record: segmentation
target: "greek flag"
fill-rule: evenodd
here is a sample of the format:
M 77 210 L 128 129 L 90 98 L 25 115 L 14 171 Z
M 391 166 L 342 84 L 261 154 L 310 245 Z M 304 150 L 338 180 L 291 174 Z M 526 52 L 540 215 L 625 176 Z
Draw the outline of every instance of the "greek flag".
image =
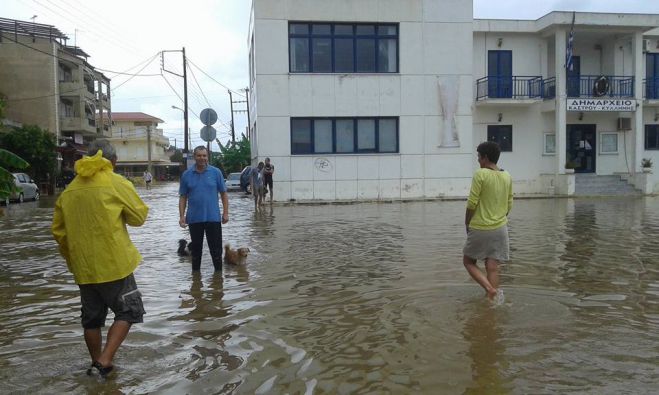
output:
M 575 12 L 573 12 L 573 15 L 571 27 L 568 39 L 566 50 L 566 69 L 570 71 L 573 71 L 573 50 L 574 30 L 575 16 Z

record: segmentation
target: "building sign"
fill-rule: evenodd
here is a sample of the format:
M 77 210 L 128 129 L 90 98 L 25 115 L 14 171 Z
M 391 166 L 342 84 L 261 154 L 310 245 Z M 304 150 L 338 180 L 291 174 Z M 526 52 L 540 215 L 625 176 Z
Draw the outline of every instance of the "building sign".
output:
M 567 99 L 567 111 L 576 111 L 581 112 L 585 111 L 606 112 L 632 112 L 636 111 L 637 105 L 637 101 L 634 99 L 599 99 L 586 98 L 582 99 Z

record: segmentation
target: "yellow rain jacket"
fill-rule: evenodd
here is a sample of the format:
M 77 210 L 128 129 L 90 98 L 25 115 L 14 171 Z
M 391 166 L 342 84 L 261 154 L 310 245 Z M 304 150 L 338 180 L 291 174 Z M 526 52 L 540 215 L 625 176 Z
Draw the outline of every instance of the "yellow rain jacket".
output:
M 132 184 L 123 177 L 113 172 L 112 163 L 103 157 L 100 150 L 96 155 L 78 160 L 75 164 L 76 177 L 61 194 L 56 203 L 52 227 L 52 233 L 59 245 L 60 254 L 66 259 L 69 271 L 73 273 L 76 284 L 92 284 L 108 282 L 121 279 L 133 273 L 142 258 L 128 236 L 126 225 L 141 226 L 146 220 L 148 208 L 140 198 Z

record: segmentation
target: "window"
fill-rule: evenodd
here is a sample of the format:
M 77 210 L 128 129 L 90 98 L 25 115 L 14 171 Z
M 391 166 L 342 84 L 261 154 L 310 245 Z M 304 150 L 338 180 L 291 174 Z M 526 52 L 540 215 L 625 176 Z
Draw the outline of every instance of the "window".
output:
M 398 129 L 398 119 L 389 117 L 385 118 L 291 118 L 291 155 L 328 154 L 381 153 L 397 153 L 399 148 Z
M 502 152 L 512 152 L 512 125 L 488 125 L 487 136 L 487 141 L 492 141 L 498 143 L 500 147 Z
M 555 133 L 545 133 L 544 136 L 544 142 L 543 155 L 554 155 L 556 152 L 556 146 Z
M 618 133 L 600 133 L 600 154 L 618 154 Z
M 659 150 L 659 125 L 653 124 L 655 125 L 645 125 L 645 150 Z
M 302 23 L 294 22 L 289 24 L 289 68 L 291 73 L 398 73 L 398 24 L 348 24 Z

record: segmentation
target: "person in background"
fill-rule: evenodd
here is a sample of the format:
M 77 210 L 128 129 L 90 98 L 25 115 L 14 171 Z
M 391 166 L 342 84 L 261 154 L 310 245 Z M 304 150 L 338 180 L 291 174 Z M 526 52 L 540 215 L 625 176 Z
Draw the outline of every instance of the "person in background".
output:
M 271 164 L 269 156 L 265 160 L 263 172 L 264 178 L 264 193 L 269 193 L 269 198 L 271 204 L 273 201 L 273 183 L 274 165 Z
M 147 190 L 151 189 L 151 183 L 153 178 L 151 173 L 150 173 L 148 169 L 144 172 L 143 177 L 146 187 Z
M 252 169 L 250 176 L 250 181 L 253 197 L 254 195 L 255 210 L 258 210 L 263 203 L 264 195 L 264 174 L 263 176 L 264 162 L 259 162 L 257 167 Z
M 497 164 L 500 154 L 500 148 L 498 144 L 493 142 L 483 142 L 477 148 L 478 162 L 480 167 L 473 176 L 465 217 L 465 225 L 467 233 L 467 239 L 463 251 L 463 264 L 472 278 L 485 289 L 488 297 L 492 300 L 499 298 L 498 302 L 502 302 L 503 295 L 499 290 L 499 280 L 498 267 L 500 262 L 509 260 L 509 241 L 507 223 L 507 217 L 512 207 L 513 198 L 512 191 L 512 180 L 509 173 L 499 168 Z M 485 264 L 486 274 L 480 271 L 476 264 L 477 260 L 484 260 Z
M 190 246 L 193 272 L 200 271 L 204 235 L 205 233 L 215 272 L 222 272 L 222 225 L 229 222 L 229 210 L 228 197 L 223 174 L 219 169 L 208 164 L 208 149 L 204 146 L 198 146 L 194 150 L 195 165 L 184 172 L 180 179 L 179 196 L 179 225 L 184 228 L 189 227 L 191 241 Z M 220 216 L 220 209 L 218 199 L 218 192 L 222 201 L 222 213 Z
M 81 322 L 84 329 L 84 337 L 92 363 L 86 374 L 91 375 L 94 368 L 104 378 L 113 370 L 113 357 L 127 336 L 132 324 L 143 322 L 144 308 L 133 274 L 142 258 L 130 239 L 125 225 L 140 226 L 144 224 L 148 213 L 148 208 L 137 194 L 133 184 L 113 171 L 117 159 L 114 147 L 105 140 L 96 140 L 90 145 L 89 155 L 75 162 L 76 176 L 58 198 L 53 216 L 52 233 L 59 246 L 59 250 L 79 287 L 82 307 Z M 101 330 L 105 324 L 108 308 L 114 312 L 114 322 L 107 333 L 107 337 L 104 347 Z

